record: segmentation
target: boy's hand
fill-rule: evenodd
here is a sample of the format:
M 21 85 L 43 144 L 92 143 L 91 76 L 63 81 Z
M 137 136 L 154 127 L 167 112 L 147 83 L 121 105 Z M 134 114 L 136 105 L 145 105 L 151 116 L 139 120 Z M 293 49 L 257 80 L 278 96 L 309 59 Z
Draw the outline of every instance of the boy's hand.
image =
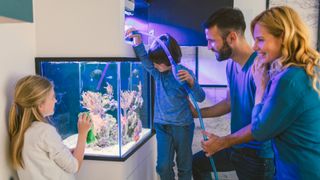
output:
M 139 33 L 135 34 L 131 33 L 134 31 L 138 31 L 136 29 L 132 27 L 133 28 L 128 28 L 130 29 L 126 30 L 125 34 L 125 38 L 133 38 L 133 45 L 136 46 L 140 45 L 142 42 L 141 34 Z
M 194 80 L 192 76 L 190 75 L 188 71 L 184 70 L 179 70 L 178 72 L 178 76 L 181 82 L 186 81 L 191 88 L 192 88 L 194 84 Z

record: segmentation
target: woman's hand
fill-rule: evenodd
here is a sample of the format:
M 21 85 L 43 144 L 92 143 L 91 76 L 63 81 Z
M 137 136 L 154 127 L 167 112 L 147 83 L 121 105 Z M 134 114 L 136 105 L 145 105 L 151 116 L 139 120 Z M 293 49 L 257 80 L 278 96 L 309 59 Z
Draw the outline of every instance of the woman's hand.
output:
M 142 42 L 141 34 L 139 33 L 134 34 L 131 32 L 136 31 L 137 31 L 136 29 L 132 27 L 133 28 L 128 28 L 130 29 L 126 30 L 125 34 L 125 38 L 132 38 L 133 40 L 133 45 L 136 46 L 140 45 Z
M 179 70 L 178 72 L 178 76 L 181 82 L 186 81 L 188 83 L 189 87 L 190 87 L 192 88 L 194 84 L 194 80 L 193 78 L 188 71 L 184 70 Z
M 267 64 L 263 64 L 259 59 L 257 59 L 252 66 L 252 67 L 251 71 L 253 76 L 256 87 L 255 104 L 257 104 L 261 103 L 266 87 L 269 80 L 268 70 L 268 66 Z

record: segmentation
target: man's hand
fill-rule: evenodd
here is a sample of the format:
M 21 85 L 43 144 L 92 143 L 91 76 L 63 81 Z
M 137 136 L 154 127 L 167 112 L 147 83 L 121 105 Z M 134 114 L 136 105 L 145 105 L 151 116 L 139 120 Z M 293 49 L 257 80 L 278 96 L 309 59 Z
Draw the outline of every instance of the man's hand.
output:
M 224 149 L 228 147 L 228 143 L 227 142 L 224 138 L 225 137 L 220 137 L 214 134 L 210 133 L 206 131 L 205 131 L 200 132 L 204 135 L 205 135 L 209 138 L 208 139 L 207 141 L 202 140 L 201 142 L 201 146 L 207 157 L 208 157 L 214 154 L 219 151 Z

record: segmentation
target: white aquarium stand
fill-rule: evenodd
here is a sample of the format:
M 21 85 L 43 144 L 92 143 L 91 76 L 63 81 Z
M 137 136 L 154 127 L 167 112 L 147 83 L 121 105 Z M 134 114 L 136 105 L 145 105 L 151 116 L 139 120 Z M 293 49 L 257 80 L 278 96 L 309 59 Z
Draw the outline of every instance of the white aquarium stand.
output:
M 84 160 L 82 166 L 80 170 L 76 175 L 76 180 L 104 180 L 108 179 L 113 180 L 156 180 L 157 176 L 155 166 L 156 168 L 156 139 L 154 135 L 149 139 L 132 154 L 129 158 L 124 161 L 114 161 L 92 160 Z

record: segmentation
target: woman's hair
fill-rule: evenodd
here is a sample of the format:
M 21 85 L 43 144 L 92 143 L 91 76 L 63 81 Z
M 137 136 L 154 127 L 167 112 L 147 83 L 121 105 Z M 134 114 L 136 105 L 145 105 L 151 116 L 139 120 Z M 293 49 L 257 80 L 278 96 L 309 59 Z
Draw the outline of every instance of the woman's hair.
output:
M 43 77 L 35 75 L 31 75 L 22 78 L 18 81 L 15 87 L 13 104 L 11 106 L 9 116 L 9 126 L 10 146 L 10 150 L 11 154 L 10 156 L 13 167 L 16 169 L 20 167 L 24 168 L 24 164 L 22 156 L 22 151 L 24 140 L 24 135 L 26 131 L 31 125 L 33 121 L 40 121 L 44 122 L 45 120 L 38 108 L 45 100 L 53 86 L 50 81 Z
M 168 66 L 171 66 L 171 64 L 165 52 L 160 44 L 156 41 L 154 41 L 151 46 L 148 53 L 149 57 L 149 58 L 153 63 L 160 64 L 164 64 Z M 181 49 L 177 42 L 171 35 L 167 34 L 164 34 L 159 37 L 159 38 L 168 49 L 174 61 L 178 64 L 180 63 L 182 55 Z
M 281 56 L 278 62 L 281 69 L 284 69 L 290 66 L 296 66 L 303 67 L 308 75 L 312 80 L 312 85 L 315 90 L 320 94 L 319 78 L 320 70 L 320 62 L 319 64 L 320 57 L 319 52 L 312 48 L 310 44 L 309 33 L 307 28 L 299 16 L 296 11 L 289 7 L 285 6 L 280 6 L 278 7 L 274 7 L 264 11 L 252 20 L 251 25 L 251 33 L 253 34 L 255 25 L 258 24 L 266 28 L 270 34 L 278 38 L 282 38 L 283 42 L 281 46 Z

